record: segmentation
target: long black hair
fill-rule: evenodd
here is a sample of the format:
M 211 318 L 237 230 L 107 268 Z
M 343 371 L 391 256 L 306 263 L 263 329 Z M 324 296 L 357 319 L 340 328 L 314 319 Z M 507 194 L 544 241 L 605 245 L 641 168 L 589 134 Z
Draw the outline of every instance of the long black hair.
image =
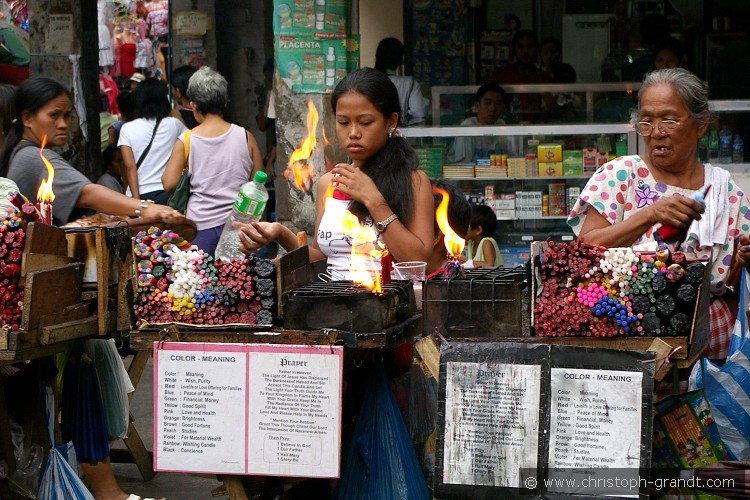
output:
M 149 77 L 139 84 L 134 92 L 136 109 L 139 118 L 150 119 L 162 119 L 167 117 L 171 111 L 171 107 L 168 100 L 168 90 L 167 85 L 163 80 L 153 77 Z
M 15 117 L 15 100 L 16 86 L 5 84 L 0 84 L 0 131 L 3 136 L 7 135 L 11 127 L 12 122 Z
M 23 137 L 24 129 L 22 118 L 25 114 L 34 114 L 49 102 L 62 95 L 66 95 L 71 98 L 70 92 L 61 84 L 53 79 L 45 77 L 33 77 L 23 81 L 17 89 L 15 97 L 15 111 L 14 120 L 6 136 L 0 160 L 0 176 L 7 176 L 12 153 Z
M 405 139 L 394 135 L 388 138 L 384 147 L 367 159 L 361 168 L 373 181 L 394 213 L 406 224 L 410 220 L 414 210 L 414 200 L 412 188 L 412 175 L 418 168 L 419 162 L 415 152 Z M 351 73 L 339 82 L 333 91 L 331 99 L 332 108 L 335 115 L 338 100 L 347 93 L 352 92 L 365 96 L 387 120 L 394 113 L 401 115 L 397 89 L 385 74 L 373 68 L 362 68 Z M 352 202 L 348 209 L 362 220 L 370 214 L 360 202 Z

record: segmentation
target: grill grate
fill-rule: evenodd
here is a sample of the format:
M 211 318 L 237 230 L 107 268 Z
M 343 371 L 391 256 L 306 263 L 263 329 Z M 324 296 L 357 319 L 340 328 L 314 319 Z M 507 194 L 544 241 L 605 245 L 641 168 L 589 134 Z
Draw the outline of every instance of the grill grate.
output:
M 331 328 L 354 332 L 380 332 L 412 317 L 415 312 L 415 306 L 413 289 L 410 281 L 394 281 L 383 286 L 383 292 L 376 294 L 349 281 L 335 281 L 310 283 L 284 293 L 283 302 L 285 327 L 299 329 Z
M 425 282 L 423 296 L 424 303 L 425 333 L 430 333 L 436 328 L 445 328 L 449 335 L 471 337 L 517 337 L 529 335 L 530 327 L 529 316 L 530 300 L 528 296 L 528 271 L 524 268 L 477 268 L 466 271 L 465 276 L 446 279 L 432 279 Z

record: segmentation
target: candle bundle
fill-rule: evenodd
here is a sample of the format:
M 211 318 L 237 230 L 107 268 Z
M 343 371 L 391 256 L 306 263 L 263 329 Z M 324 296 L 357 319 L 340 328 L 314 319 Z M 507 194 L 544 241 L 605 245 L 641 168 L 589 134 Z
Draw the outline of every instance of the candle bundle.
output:
M 210 325 L 218 325 L 230 323 L 269 324 L 273 322 L 274 294 L 274 266 L 270 261 L 253 257 L 230 261 L 216 260 L 210 255 L 191 245 L 175 232 L 152 227 L 147 231 L 140 231 L 135 238 L 134 249 L 137 278 L 137 292 L 135 311 L 139 321 L 149 323 L 181 322 Z
M 0 219 L 0 328 L 19 329 L 22 315 L 23 290 L 19 285 L 24 245 L 28 223 L 39 221 L 39 215 L 33 204 L 24 201 L 20 195 L 16 194 L 9 199 L 16 210 L 9 210 L 7 215 Z
M 671 253 L 665 247 L 654 253 L 640 253 L 628 248 L 607 249 L 578 241 L 562 244 L 550 243 L 543 253 L 540 271 L 543 288 L 534 305 L 534 326 L 537 336 L 589 336 L 610 337 L 618 335 L 689 335 L 698 286 L 702 283 L 706 265 L 699 262 L 689 263 L 682 252 Z

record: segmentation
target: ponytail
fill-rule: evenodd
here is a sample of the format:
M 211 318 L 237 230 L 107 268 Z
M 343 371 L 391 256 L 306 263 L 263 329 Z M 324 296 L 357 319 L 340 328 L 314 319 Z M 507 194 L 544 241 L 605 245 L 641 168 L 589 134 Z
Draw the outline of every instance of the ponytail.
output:
M 394 213 L 406 224 L 410 221 L 414 211 L 414 203 L 412 175 L 418 168 L 419 161 L 413 149 L 405 139 L 394 135 L 387 140 L 385 146 L 366 161 L 362 169 L 373 181 Z M 368 211 L 360 202 L 353 201 L 348 209 L 361 220 L 370 215 Z

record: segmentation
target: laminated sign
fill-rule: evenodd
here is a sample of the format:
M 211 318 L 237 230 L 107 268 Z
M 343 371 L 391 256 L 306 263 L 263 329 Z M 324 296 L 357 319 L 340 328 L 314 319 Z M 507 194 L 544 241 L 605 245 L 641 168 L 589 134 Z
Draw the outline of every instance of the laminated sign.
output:
M 345 37 L 347 34 L 350 0 L 274 0 L 273 27 L 275 35 L 293 35 L 333 37 Z
M 155 343 L 154 354 L 154 450 L 155 469 L 160 471 L 229 474 L 247 474 L 331 478 L 339 477 L 341 421 L 341 404 L 343 347 L 250 344 L 190 343 Z
M 636 496 L 643 492 L 638 481 L 639 471 L 650 466 L 651 412 L 653 397 L 653 362 L 648 362 L 649 353 L 523 343 L 453 341 L 441 347 L 436 471 L 434 489 L 436 498 L 500 498 L 522 496 L 545 498 L 549 495 Z M 613 483 L 615 476 L 623 483 Z

